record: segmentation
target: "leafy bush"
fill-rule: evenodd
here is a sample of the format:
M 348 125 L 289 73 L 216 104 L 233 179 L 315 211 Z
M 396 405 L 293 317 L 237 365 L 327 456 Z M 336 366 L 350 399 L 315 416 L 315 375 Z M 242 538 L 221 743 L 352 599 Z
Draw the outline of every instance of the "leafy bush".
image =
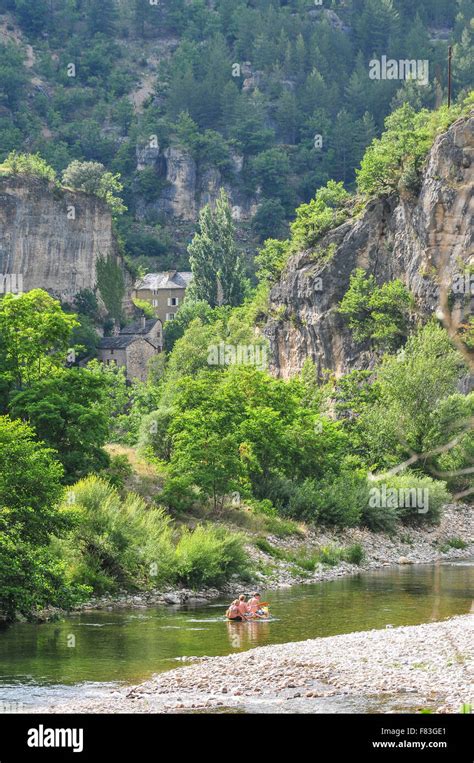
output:
M 255 263 L 257 267 L 257 278 L 261 281 L 271 283 L 275 282 L 279 277 L 287 261 L 289 254 L 289 242 L 270 238 L 265 241 L 264 245 L 259 251 L 255 258 Z
M 174 551 L 170 521 L 162 509 L 148 507 L 140 496 L 130 493 L 122 500 L 116 489 L 106 480 L 96 477 L 87 477 L 71 487 L 62 511 L 74 521 L 74 528 L 67 540 L 58 545 L 69 566 L 70 576 L 73 581 L 90 585 L 96 594 L 116 590 L 120 586 L 139 589 L 148 587 L 173 580 L 175 572 L 174 563 Z
M 408 524 L 438 523 L 442 506 L 448 502 L 450 497 L 445 482 L 434 480 L 428 476 L 406 471 L 406 472 L 375 481 L 370 489 L 369 505 L 382 506 L 387 509 L 396 511 L 397 518 Z
M 55 170 L 44 161 L 39 154 L 23 154 L 12 151 L 0 166 L 0 174 L 17 174 L 40 178 L 52 183 L 56 183 L 56 175 Z
M 102 473 L 105 479 L 113 486 L 119 490 L 123 490 L 126 481 L 133 473 L 133 469 L 126 454 L 118 454 L 110 457 L 110 461 L 108 466 Z
M 127 210 L 120 197 L 123 187 L 119 179 L 119 175 L 111 173 L 105 169 L 104 165 L 99 162 L 82 162 L 75 160 L 68 165 L 64 171 L 62 177 L 63 184 L 69 187 L 86 193 L 95 195 L 104 200 L 108 205 L 115 216 L 121 214 Z
M 388 350 L 393 350 L 400 346 L 408 334 L 410 309 L 415 305 L 412 295 L 399 279 L 389 282 L 378 287 L 374 275 L 368 275 L 363 269 L 357 268 L 350 277 L 350 286 L 340 304 L 339 311 L 346 319 L 355 339 L 359 341 L 372 341 L 375 345 Z
M 445 542 L 440 545 L 440 551 L 443 553 L 447 553 L 451 549 L 465 550 L 469 544 L 462 539 L 457 537 L 450 537 Z
M 343 183 L 330 180 L 325 187 L 319 189 L 313 199 L 307 204 L 300 205 L 296 211 L 296 218 L 290 227 L 292 235 L 292 251 L 313 247 L 318 238 L 331 229 L 341 224 L 349 215 L 347 204 L 351 195 L 343 188 Z
M 67 607 L 86 594 L 85 589 L 69 585 L 66 579 L 64 564 L 55 558 L 51 551 L 50 540 L 52 534 L 61 535 L 67 531 L 68 523 L 57 508 L 63 491 L 60 482 L 63 471 L 61 465 L 54 459 L 54 452 L 36 439 L 33 430 L 22 422 L 12 421 L 6 416 L 0 418 L 0 613 L 12 620 L 17 611 L 28 617 L 38 608 L 50 605 Z
M 417 113 L 409 103 L 404 103 L 401 107 L 388 116 L 385 121 L 385 131 L 380 138 L 376 138 L 365 152 L 360 169 L 356 170 L 358 190 L 365 195 L 379 195 L 405 189 L 415 192 L 419 189 L 419 178 L 424 160 L 437 134 L 446 130 L 460 115 L 464 110 L 462 105 L 453 105 L 449 110 L 446 105 L 435 111 L 423 109 Z
M 344 560 L 352 564 L 359 565 L 361 564 L 365 557 L 365 553 L 363 548 L 361 544 L 356 543 L 344 549 L 343 556 Z
M 239 535 L 230 533 L 222 528 L 208 527 L 200 525 L 192 532 L 188 530 L 183 531 L 176 548 L 177 572 L 177 581 L 196 588 L 201 586 L 210 585 L 218 586 L 235 574 L 244 579 L 249 574 L 249 562 L 243 546 L 243 541 Z
M 379 505 L 372 506 L 367 502 L 362 511 L 360 521 L 360 525 L 366 527 L 375 532 L 380 532 L 393 533 L 398 520 L 398 515 L 396 507 L 378 506 Z

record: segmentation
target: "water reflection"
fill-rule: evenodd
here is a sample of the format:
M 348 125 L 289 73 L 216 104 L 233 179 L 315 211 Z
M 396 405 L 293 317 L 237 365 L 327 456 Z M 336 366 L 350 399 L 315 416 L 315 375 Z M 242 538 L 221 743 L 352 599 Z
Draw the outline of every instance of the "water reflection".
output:
M 258 646 L 260 641 L 263 645 L 269 642 L 269 629 L 274 620 L 266 621 L 262 620 L 258 621 L 236 622 L 232 622 L 227 620 L 226 623 L 229 644 L 233 650 L 241 650 Z

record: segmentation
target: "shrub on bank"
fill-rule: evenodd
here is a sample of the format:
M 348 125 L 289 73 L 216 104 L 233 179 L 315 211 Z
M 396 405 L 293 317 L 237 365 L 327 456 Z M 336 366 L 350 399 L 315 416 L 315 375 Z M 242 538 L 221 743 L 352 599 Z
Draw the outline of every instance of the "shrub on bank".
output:
M 377 480 L 371 483 L 368 502 L 368 512 L 375 512 L 378 517 L 384 516 L 394 518 L 408 524 L 432 524 L 439 521 L 442 506 L 449 501 L 450 495 L 444 482 L 435 480 L 428 476 L 407 471 L 403 473 Z
M 232 575 L 237 575 L 241 578 L 247 577 L 249 572 L 249 561 L 243 545 L 241 536 L 221 528 L 199 525 L 194 531 L 184 530 L 176 546 L 176 574 L 178 582 L 195 587 L 199 587 L 207 585 L 219 585 L 230 579 Z
M 74 528 L 68 539 L 60 544 L 61 550 L 68 562 L 72 580 L 92 586 L 95 593 L 114 590 L 120 586 L 138 589 L 170 580 L 173 574 L 173 556 L 172 531 L 170 521 L 162 509 L 148 507 L 141 497 L 130 492 L 123 500 L 116 489 L 107 481 L 97 477 L 88 477 L 75 484 L 69 492 L 63 509 L 73 519 Z
M 63 510 L 74 524 L 74 528 L 66 539 L 54 541 L 56 553 L 66 561 L 70 579 L 75 582 L 91 586 L 95 594 L 113 592 L 119 588 L 144 589 L 167 583 L 181 583 L 192 586 L 220 585 L 234 574 L 244 575 L 248 567 L 248 560 L 240 536 L 218 528 L 199 526 L 193 531 L 184 530 L 177 541 L 175 527 L 171 518 L 160 508 L 152 508 L 138 495 L 129 492 L 124 499 L 109 482 L 98 477 L 89 477 L 75 484 L 69 492 Z

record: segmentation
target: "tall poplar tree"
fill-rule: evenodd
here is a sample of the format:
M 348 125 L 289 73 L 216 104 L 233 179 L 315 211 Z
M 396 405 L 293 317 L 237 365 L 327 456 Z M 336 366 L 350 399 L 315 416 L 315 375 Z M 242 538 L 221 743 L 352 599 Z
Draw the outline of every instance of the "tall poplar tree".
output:
M 222 188 L 214 209 L 209 204 L 203 208 L 200 214 L 197 232 L 188 248 L 193 278 L 191 289 L 192 296 L 196 299 L 206 301 L 213 307 L 223 304 L 237 306 L 243 299 L 243 269 L 235 241 L 235 229 L 227 196 Z

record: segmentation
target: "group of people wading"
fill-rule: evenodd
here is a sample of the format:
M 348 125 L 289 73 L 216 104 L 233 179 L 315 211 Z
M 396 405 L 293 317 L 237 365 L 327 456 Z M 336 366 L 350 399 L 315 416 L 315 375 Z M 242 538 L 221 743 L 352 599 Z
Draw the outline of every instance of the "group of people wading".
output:
M 227 611 L 226 614 L 227 619 L 236 622 L 240 622 L 250 620 L 268 618 L 268 609 L 262 604 L 260 594 L 256 592 L 251 595 L 250 599 L 246 602 L 246 596 L 242 594 L 232 602 Z

